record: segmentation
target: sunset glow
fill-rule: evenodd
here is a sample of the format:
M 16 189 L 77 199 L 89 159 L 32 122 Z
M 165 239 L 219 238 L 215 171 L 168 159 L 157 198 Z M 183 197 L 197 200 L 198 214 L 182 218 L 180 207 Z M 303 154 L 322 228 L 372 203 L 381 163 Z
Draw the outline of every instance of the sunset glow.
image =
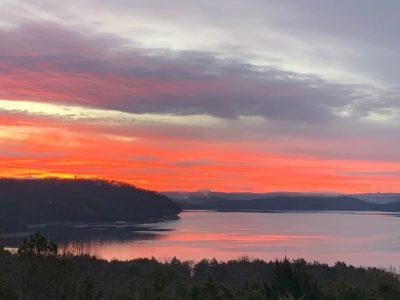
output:
M 128 182 L 144 188 L 162 191 L 181 190 L 251 191 L 398 192 L 400 188 L 400 95 L 398 83 L 397 57 L 398 43 L 391 42 L 392 31 L 386 29 L 387 36 L 379 35 L 379 30 L 362 14 L 352 15 L 352 6 L 339 16 L 345 20 L 358 18 L 345 29 L 334 26 L 338 19 L 322 19 L 323 11 L 330 10 L 329 4 L 318 9 L 313 6 L 287 10 L 297 26 L 272 16 L 286 8 L 284 2 L 246 6 L 242 0 L 235 5 L 217 4 L 196 7 L 173 2 L 168 14 L 151 11 L 151 5 L 140 3 L 130 6 L 116 3 L 111 16 L 108 4 L 103 1 L 72 1 L 71 10 L 61 10 L 46 0 L 35 6 L 26 1 L 3 1 L 0 6 L 0 177 L 33 178 L 53 177 L 72 178 L 103 178 Z M 354 33 L 353 23 L 362 24 L 369 37 Z M 188 20 L 185 12 L 196 12 L 196 18 Z M 206 16 L 200 12 L 210 9 L 216 13 Z M 235 21 L 244 9 L 245 15 L 240 23 Z M 377 59 L 388 68 L 371 63 Z M 216 18 L 226 6 L 229 12 Z M 360 43 L 365 52 L 358 53 Z

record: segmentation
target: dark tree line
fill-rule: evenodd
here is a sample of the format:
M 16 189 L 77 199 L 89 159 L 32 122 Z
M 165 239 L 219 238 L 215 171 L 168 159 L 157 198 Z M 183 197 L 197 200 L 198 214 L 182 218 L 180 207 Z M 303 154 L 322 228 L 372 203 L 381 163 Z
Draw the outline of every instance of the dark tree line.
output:
M 175 258 L 168 262 L 162 263 L 154 259 L 138 259 L 126 262 L 116 261 L 109 262 L 86 256 L 72 256 L 58 251 L 56 244 L 39 235 L 34 235 L 22 244 L 16 254 L 12 254 L 0 248 L 0 299 L 32 299 L 39 300 L 43 299 L 98 300 L 103 299 L 134 300 L 164 300 L 195 299 L 213 300 L 236 299 L 259 300 L 318 299 L 346 299 L 350 300 L 387 299 L 393 300 L 400 299 L 400 282 L 397 274 L 376 268 L 357 268 L 339 262 L 332 266 L 316 263 L 308 263 L 301 259 L 291 261 L 287 259 L 271 262 L 259 260 L 251 261 L 245 258 L 226 262 L 219 262 L 214 259 L 201 261 L 197 263 L 184 262 Z
M 139 189 L 127 184 L 112 181 L 81 179 L 74 180 L 56 179 L 32 179 L 28 180 L 0 179 L 0 232 L 14 231 L 23 229 L 26 224 L 33 224 L 51 222 L 104 222 L 127 221 L 141 221 L 153 218 L 158 219 L 175 216 L 182 210 L 165 196 L 155 192 Z

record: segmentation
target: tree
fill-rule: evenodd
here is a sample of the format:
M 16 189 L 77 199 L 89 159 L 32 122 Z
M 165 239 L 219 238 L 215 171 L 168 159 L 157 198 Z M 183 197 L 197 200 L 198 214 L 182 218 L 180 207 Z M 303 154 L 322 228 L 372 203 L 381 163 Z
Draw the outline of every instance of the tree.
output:
M 272 281 L 267 292 L 271 297 L 273 299 L 292 299 L 303 299 L 305 300 L 320 299 L 320 291 L 317 285 L 306 271 L 306 262 L 301 259 L 295 260 L 291 263 L 285 256 L 284 260 L 275 262 L 273 270 L 273 276 Z
M 37 233 L 29 237 L 29 239 L 24 240 L 22 245 L 19 248 L 17 253 L 21 256 L 58 256 L 58 249 L 57 244 L 49 240 L 44 236 Z

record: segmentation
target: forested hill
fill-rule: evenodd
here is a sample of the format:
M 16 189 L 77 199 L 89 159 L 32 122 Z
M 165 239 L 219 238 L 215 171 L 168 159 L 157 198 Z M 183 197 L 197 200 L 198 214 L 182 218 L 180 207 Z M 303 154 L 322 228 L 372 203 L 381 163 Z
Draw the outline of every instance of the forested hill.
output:
M 267 198 L 246 200 L 230 200 L 224 199 L 201 203 L 188 203 L 176 201 L 183 209 L 209 209 L 223 211 L 267 211 L 271 210 L 288 211 L 292 210 L 303 211 L 382 211 L 395 212 L 400 211 L 400 202 L 395 202 L 387 204 L 377 204 L 364 201 L 347 196 L 334 196 L 330 197 L 320 196 L 280 196 Z
M 92 222 L 139 221 L 151 218 L 159 218 L 175 216 L 182 210 L 165 196 L 155 192 L 139 189 L 127 184 L 102 180 L 79 179 L 75 180 L 55 179 L 0 179 L 0 228 L 18 225 L 52 222 Z

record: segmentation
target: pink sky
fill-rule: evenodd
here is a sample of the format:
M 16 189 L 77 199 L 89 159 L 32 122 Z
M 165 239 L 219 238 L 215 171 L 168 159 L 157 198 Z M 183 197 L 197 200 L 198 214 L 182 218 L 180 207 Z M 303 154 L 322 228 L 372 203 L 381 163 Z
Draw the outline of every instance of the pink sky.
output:
M 56 6 L 45 0 L 33 4 L 28 1 L 5 1 L 0 6 L 0 177 L 97 177 L 124 181 L 146 188 L 158 190 L 279 191 L 400 192 L 400 89 L 395 79 L 398 65 L 398 44 L 391 39 L 395 33 L 390 26 L 390 13 L 380 28 L 375 28 L 373 19 L 353 14 L 353 4 L 340 3 L 348 9 L 339 13 L 326 5 L 313 12 L 313 6 L 293 9 L 282 3 L 248 5 L 243 1 L 237 1 L 236 5 L 214 4 L 209 7 L 189 1 L 184 5 L 175 0 L 168 4 L 176 10 L 164 11 L 162 2 L 153 2 L 158 11 L 141 2 L 125 6 L 121 3 L 62 1 Z M 295 25 L 275 16 L 284 11 L 288 12 Z M 338 15 L 348 26 L 343 28 L 336 26 Z M 241 12 L 247 13 L 239 23 L 233 20 Z M 353 27 L 351 20 L 355 20 L 364 27 Z M 225 6 L 230 15 L 220 13 Z

